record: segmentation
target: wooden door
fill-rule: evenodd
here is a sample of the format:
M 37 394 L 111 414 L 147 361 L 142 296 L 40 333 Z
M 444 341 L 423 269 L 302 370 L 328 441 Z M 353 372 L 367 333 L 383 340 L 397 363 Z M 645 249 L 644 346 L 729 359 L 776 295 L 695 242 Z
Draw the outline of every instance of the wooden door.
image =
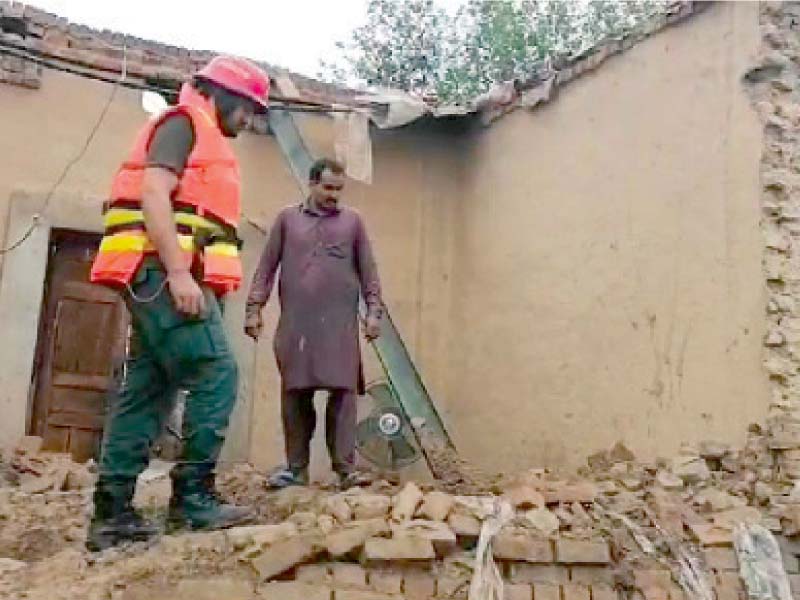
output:
M 108 394 L 120 375 L 125 356 L 129 316 L 120 296 L 109 289 L 89 283 L 90 268 L 99 242 L 98 236 L 57 230 L 52 236 L 44 303 L 38 343 L 36 376 L 31 428 L 32 434 L 43 437 L 45 450 L 71 453 L 74 459 L 81 462 L 98 455 Z

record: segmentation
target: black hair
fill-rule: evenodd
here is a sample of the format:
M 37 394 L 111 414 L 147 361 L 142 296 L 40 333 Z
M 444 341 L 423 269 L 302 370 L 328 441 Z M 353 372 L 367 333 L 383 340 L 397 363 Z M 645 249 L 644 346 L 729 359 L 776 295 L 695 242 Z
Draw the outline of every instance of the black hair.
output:
M 252 100 L 234 93 L 202 77 L 195 76 L 192 81 L 192 85 L 200 94 L 209 99 L 214 99 L 217 108 L 221 114 L 231 114 L 238 106 L 244 102 L 250 103 L 254 109 L 260 108 Z M 260 112 L 256 109 L 255 112 Z
M 323 173 L 327 170 L 334 174 L 338 175 L 343 174 L 345 170 L 342 164 L 335 160 L 328 158 L 322 158 L 316 160 L 312 165 L 309 171 L 309 179 L 311 183 L 318 183 L 320 180 Z

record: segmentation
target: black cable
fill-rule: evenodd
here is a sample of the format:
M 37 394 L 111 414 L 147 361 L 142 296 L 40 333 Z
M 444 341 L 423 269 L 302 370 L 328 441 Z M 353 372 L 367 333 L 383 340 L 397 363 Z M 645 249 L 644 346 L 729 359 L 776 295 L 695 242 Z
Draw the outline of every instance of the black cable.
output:
M 25 233 L 15 242 L 6 248 L 0 248 L 0 255 L 4 255 L 13 251 L 20 247 L 32 234 L 39 224 L 41 216 L 47 209 L 56 191 L 66 178 L 71 170 L 83 157 L 87 151 L 105 118 L 115 97 L 118 87 L 121 82 L 117 82 L 113 87 L 96 121 L 79 152 L 68 162 L 55 182 L 49 190 L 42 205 L 38 211 L 33 217 Z
M 120 78 L 116 79 L 58 64 L 32 55 L 30 50 L 21 47 L 3 40 L 0 44 L 0 54 L 5 54 L 29 61 L 48 69 L 55 70 L 90 79 L 113 84 L 112 90 L 106 102 L 80 151 L 68 162 L 55 182 L 50 188 L 40 209 L 32 218 L 30 224 L 23 235 L 16 241 L 6 248 L 0 248 L 0 257 L 15 250 L 28 240 L 39 224 L 41 216 L 47 209 L 56 191 L 66 178 L 73 167 L 83 158 L 104 120 L 120 86 L 143 91 L 150 91 L 175 97 L 178 93 L 174 90 L 126 80 L 126 68 L 124 63 Z M 294 112 L 353 112 L 348 108 L 339 109 L 333 108 L 283 105 L 270 107 L 270 110 L 286 110 Z M 32 51 L 42 55 L 40 51 Z

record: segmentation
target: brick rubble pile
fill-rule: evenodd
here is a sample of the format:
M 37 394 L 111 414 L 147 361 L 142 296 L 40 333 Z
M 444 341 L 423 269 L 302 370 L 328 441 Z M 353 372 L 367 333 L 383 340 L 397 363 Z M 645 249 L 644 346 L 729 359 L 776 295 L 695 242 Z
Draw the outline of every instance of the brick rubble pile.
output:
M 771 436 L 753 425 L 741 450 L 711 442 L 683 447 L 674 458 L 642 463 L 622 444 L 591 456 L 577 475 L 565 476 L 542 468 L 496 479 L 492 489 L 479 496 L 458 495 L 408 482 L 400 486 L 381 481 L 343 492 L 313 487 L 268 492 L 263 474 L 244 464 L 220 475 L 218 484 L 224 497 L 258 507 L 259 524 L 225 531 L 164 536 L 149 545 L 137 545 L 90 556 L 82 545 L 91 509 L 92 467 L 73 463 L 65 456 L 40 452 L 36 438 L 26 438 L 17 449 L 6 454 L 0 474 L 0 596 L 23 599 L 88 598 L 126 600 L 141 598 L 312 598 L 346 600 L 466 598 L 475 563 L 475 550 L 485 516 L 486 499 L 501 500 L 513 507 L 513 515 L 493 541 L 494 558 L 505 581 L 505 595 L 511 600 L 610 600 L 621 596 L 655 600 L 682 599 L 675 548 L 696 555 L 719 598 L 738 598 L 743 591 L 732 541 L 732 528 L 739 522 L 758 522 L 773 530 L 781 544 L 785 569 L 792 579 L 800 579 L 800 488 L 784 470 L 770 446 Z M 158 517 L 169 494 L 168 479 L 164 474 L 140 480 L 136 503 Z

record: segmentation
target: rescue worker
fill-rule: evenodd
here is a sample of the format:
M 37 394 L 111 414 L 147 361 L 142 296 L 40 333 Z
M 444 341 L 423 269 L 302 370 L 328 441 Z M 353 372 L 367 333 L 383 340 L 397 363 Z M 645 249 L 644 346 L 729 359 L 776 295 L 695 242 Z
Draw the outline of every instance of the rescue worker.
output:
M 279 293 L 281 312 L 274 340 L 274 347 L 282 385 L 281 407 L 287 466 L 269 476 L 270 487 L 277 488 L 307 484 L 311 442 L 316 423 L 313 397 L 316 390 L 328 391 L 326 422 L 327 444 L 333 468 L 344 488 L 368 482 L 368 475 L 355 470 L 356 393 L 363 393 L 363 379 L 359 340 L 358 307 L 360 291 L 367 308 L 364 331 L 368 341 L 379 337 L 383 307 L 378 273 L 364 223 L 358 213 L 339 202 L 345 183 L 344 168 L 332 159 L 319 159 L 311 166 L 309 174 L 309 196 L 299 203 L 281 210 L 273 224 L 263 253 L 253 278 L 246 306 L 245 333 L 257 341 L 264 327 L 261 312 L 269 297 L 280 266 Z
M 181 88 L 178 104 L 149 121 L 141 131 L 130 154 L 117 173 L 104 214 L 106 231 L 91 271 L 91 280 L 120 290 L 130 311 L 132 330 L 126 376 L 108 416 L 94 497 L 94 513 L 86 545 L 93 551 L 128 541 L 147 539 L 158 532 L 153 525 L 135 513 L 131 504 L 137 477 L 146 466 L 150 447 L 160 431 L 178 390 L 188 391 L 183 427 L 184 447 L 180 462 L 171 472 L 173 490 L 167 523 L 174 528 L 211 529 L 227 527 L 249 519 L 250 510 L 222 503 L 214 492 L 214 472 L 237 393 L 238 371 L 221 319 L 221 297 L 240 286 L 242 274 L 236 230 L 240 216 L 240 176 L 238 162 L 227 140 L 241 132 L 255 113 L 267 110 L 269 75 L 245 59 L 217 56 Z

